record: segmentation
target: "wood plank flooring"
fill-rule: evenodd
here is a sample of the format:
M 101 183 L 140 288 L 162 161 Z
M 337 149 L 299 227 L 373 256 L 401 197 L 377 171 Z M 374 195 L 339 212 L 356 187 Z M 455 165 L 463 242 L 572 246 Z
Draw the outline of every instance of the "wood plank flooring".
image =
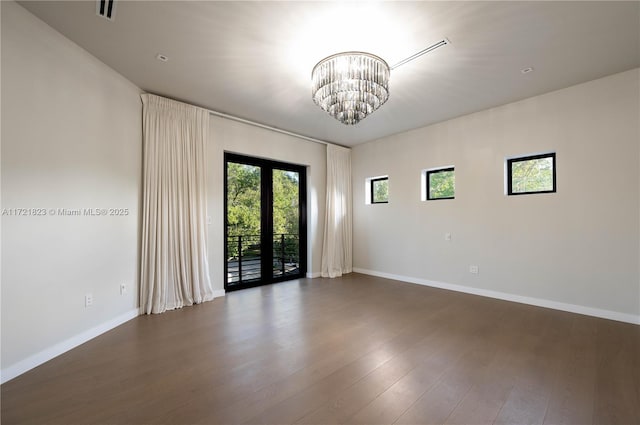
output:
M 336 279 L 304 279 L 235 292 L 206 304 L 158 315 L 139 317 L 1 386 L 1 424 L 405 424 L 640 424 L 640 326 L 622 323 L 355 274 Z

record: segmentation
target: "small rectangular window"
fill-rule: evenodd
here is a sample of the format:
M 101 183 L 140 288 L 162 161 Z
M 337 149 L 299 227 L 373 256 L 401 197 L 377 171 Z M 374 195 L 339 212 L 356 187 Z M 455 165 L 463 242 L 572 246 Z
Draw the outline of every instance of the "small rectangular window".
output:
M 516 195 L 542 193 L 551 193 L 556 192 L 556 174 L 555 153 L 543 154 L 507 159 L 507 175 L 508 195 Z
M 381 178 L 370 179 L 371 189 L 371 204 L 380 203 L 388 203 L 388 177 L 381 177 Z
M 426 198 L 427 200 L 450 199 L 455 199 L 455 174 L 454 167 L 431 170 L 426 170 L 426 191 L 427 189 Z

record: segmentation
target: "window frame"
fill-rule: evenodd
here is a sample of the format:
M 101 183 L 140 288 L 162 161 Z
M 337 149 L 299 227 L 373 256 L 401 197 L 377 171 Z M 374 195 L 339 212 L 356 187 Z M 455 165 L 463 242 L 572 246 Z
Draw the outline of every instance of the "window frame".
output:
M 425 201 L 438 200 L 448 200 L 455 199 L 455 181 L 454 184 L 454 196 L 450 197 L 442 197 L 432 198 L 430 194 L 430 176 L 433 174 L 437 174 L 443 172 L 450 172 L 450 171 L 454 172 L 454 180 L 455 178 L 455 166 L 448 166 L 448 167 L 429 169 L 425 170 Z
M 375 201 L 374 192 L 374 186 L 375 182 L 382 181 L 387 181 L 387 186 L 388 184 L 389 177 L 387 176 L 383 176 L 385 177 L 380 177 L 372 178 L 369 180 L 370 188 L 369 187 L 370 195 L 370 203 L 373 204 L 382 204 L 389 203 L 388 197 L 387 195 L 387 200 L 383 201 Z
M 555 193 L 557 192 L 556 171 L 556 152 L 548 152 L 546 153 L 530 155 L 507 158 L 506 162 L 507 176 L 507 196 L 527 195 L 534 194 Z M 552 189 L 549 190 L 518 192 L 513 192 L 513 186 L 512 165 L 513 163 L 522 162 L 540 159 L 544 159 L 545 158 L 552 158 Z

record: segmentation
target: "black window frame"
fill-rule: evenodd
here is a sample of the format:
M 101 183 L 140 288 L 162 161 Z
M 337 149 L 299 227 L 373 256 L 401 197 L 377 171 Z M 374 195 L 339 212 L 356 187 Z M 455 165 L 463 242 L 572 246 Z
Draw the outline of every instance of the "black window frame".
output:
M 550 193 L 556 193 L 557 189 L 556 174 L 556 153 L 554 152 L 510 158 L 507 159 L 507 195 L 511 196 Z M 544 159 L 545 158 L 552 158 L 552 189 L 550 190 L 535 191 L 517 192 L 513 192 L 512 171 L 512 164 L 514 163 L 540 159 Z
M 370 188 L 370 198 L 371 204 L 384 204 L 389 202 L 388 199 L 388 193 L 387 196 L 387 200 L 383 201 L 375 201 L 374 192 L 374 186 L 375 182 L 382 181 L 387 181 L 387 186 L 389 178 L 390 177 L 386 176 L 384 177 L 373 178 L 369 180 Z
M 430 176 L 433 174 L 437 174 L 443 172 L 450 172 L 450 171 L 454 172 L 454 179 L 455 177 L 455 167 L 448 167 L 444 168 L 426 170 L 425 179 L 426 179 L 425 184 L 426 195 L 425 198 L 427 201 L 434 200 L 448 200 L 455 199 L 455 183 L 454 186 L 454 196 L 450 197 L 444 197 L 432 198 L 430 195 Z

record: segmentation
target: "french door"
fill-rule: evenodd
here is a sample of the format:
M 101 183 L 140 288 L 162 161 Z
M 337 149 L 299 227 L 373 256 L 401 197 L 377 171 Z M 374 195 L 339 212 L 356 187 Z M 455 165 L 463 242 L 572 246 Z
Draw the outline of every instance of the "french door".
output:
M 228 153 L 225 154 L 225 290 L 229 291 L 303 277 L 306 273 L 306 168 L 302 166 Z

